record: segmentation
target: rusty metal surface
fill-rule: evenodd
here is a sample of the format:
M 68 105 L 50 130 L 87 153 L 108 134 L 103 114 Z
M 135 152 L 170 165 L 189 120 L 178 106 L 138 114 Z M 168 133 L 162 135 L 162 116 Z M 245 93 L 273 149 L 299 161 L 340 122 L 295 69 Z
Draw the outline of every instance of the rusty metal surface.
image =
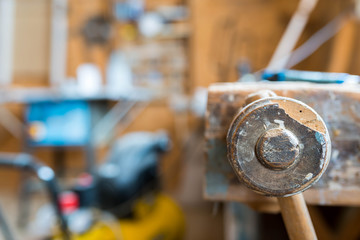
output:
M 329 162 L 330 148 L 330 141 L 328 132 L 324 123 L 316 112 L 308 106 L 298 101 L 289 98 L 279 97 L 271 97 L 262 99 L 254 102 L 243 108 L 236 116 L 230 126 L 227 137 L 228 149 L 228 159 L 236 174 L 243 183 L 256 192 L 269 196 L 290 196 L 303 191 L 308 188 L 322 176 Z
M 360 205 L 360 103 L 360 87 L 353 85 L 321 85 L 297 83 L 226 83 L 212 85 L 209 89 L 207 114 L 206 121 L 207 156 L 205 177 L 204 194 L 207 199 L 214 200 L 232 200 L 244 202 L 252 202 L 275 201 L 271 198 L 265 198 L 250 191 L 239 182 L 226 157 L 226 135 L 233 118 L 245 104 L 245 96 L 260 90 L 272 90 L 278 95 L 297 99 L 312 107 L 323 119 L 327 126 L 332 140 L 332 153 L 328 169 L 319 181 L 303 195 L 308 203 L 326 205 Z

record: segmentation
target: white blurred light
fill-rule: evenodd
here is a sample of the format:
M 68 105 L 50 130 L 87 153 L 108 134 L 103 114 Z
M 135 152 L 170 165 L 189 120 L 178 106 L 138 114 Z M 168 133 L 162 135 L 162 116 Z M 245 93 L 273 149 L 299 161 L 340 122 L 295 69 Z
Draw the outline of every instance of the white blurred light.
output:
M 86 63 L 88 64 L 83 64 L 78 67 L 77 69 L 77 73 L 78 89 L 80 93 L 86 96 L 90 96 L 95 95 L 99 92 L 102 86 L 102 79 L 100 69 L 94 64 Z
M 38 177 L 43 180 L 46 181 L 48 181 L 54 178 L 54 173 L 52 169 L 48 167 L 44 166 L 45 167 L 41 167 L 38 171 Z
M 145 14 L 140 18 L 138 23 L 139 25 L 139 29 L 142 35 L 149 38 L 154 37 L 162 32 L 164 28 L 164 24 L 163 20 L 159 14 L 150 12 Z

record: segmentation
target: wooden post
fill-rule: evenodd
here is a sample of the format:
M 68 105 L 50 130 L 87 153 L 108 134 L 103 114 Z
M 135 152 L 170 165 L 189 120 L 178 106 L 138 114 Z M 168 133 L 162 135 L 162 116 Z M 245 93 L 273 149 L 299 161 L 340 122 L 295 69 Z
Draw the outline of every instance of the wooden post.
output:
M 351 58 L 354 52 L 355 36 L 356 38 L 357 21 L 359 21 L 355 18 L 350 18 L 347 22 L 344 27 L 335 38 L 332 49 L 330 62 L 329 64 L 328 71 L 333 72 L 347 72 L 349 69 L 351 61 Z

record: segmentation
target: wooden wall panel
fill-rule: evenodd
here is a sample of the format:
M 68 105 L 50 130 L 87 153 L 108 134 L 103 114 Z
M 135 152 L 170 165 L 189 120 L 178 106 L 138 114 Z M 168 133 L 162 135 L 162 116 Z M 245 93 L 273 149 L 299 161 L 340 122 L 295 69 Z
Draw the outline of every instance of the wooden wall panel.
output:
M 194 0 L 189 2 L 191 7 L 192 19 L 191 67 L 191 75 L 194 85 L 207 86 L 213 82 L 217 82 L 236 81 L 238 77 L 236 67 L 239 62 L 247 61 L 251 64 L 253 72 L 266 67 L 298 3 L 296 0 L 224 0 Z M 329 1 L 324 0 L 320 0 L 314 11 L 311 15 L 310 20 L 303 33 L 298 45 L 301 44 L 332 19 L 341 11 L 350 5 L 350 1 L 333 0 Z M 296 66 L 297 69 L 326 71 L 332 42 L 330 41 L 323 46 L 312 56 Z
M 26 83 L 27 82 L 26 78 L 35 79 L 36 84 L 47 84 L 48 77 L 50 46 L 50 19 L 51 21 L 50 12 L 51 2 L 46 0 L 16 0 L 15 28 L 14 31 L 15 37 L 13 62 L 14 82 L 18 84 Z

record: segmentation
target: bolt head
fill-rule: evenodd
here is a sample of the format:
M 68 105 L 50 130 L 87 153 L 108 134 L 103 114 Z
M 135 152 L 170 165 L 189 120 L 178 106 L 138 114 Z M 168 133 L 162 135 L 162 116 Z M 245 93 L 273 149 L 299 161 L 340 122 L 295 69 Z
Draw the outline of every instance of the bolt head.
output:
M 300 151 L 299 146 L 299 142 L 295 135 L 291 132 L 283 128 L 274 128 L 267 131 L 261 135 L 257 142 L 255 149 L 256 155 L 258 160 L 266 167 L 273 170 L 280 170 L 287 169 L 295 163 L 298 158 Z

